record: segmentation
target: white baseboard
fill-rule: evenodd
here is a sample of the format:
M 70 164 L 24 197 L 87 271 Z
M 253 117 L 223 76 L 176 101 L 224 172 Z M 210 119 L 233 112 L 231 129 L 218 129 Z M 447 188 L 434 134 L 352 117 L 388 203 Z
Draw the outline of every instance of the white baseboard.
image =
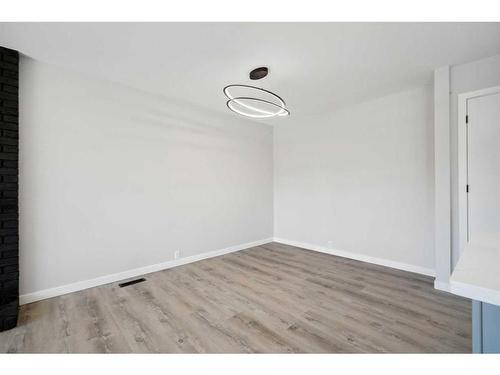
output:
M 272 237 L 256 241 L 233 246 L 226 248 L 208 252 L 175 260 L 165 262 L 151 265 L 122 272 L 64 285 L 48 289 L 38 291 L 26 294 L 20 295 L 20 304 L 22 305 L 37 301 L 62 295 L 122 280 L 147 274 L 198 261 L 242 250 L 248 248 L 265 244 L 273 241 Z
M 435 271 L 432 269 L 413 265 L 380 258 L 373 257 L 365 255 L 342 250 L 335 249 L 294 241 L 275 237 L 273 242 L 275 242 L 320 252 L 347 258 L 388 267 L 430 276 L 435 276 Z
M 434 270 L 427 268 L 389 260 L 341 250 L 327 248 L 325 247 L 279 238 L 268 238 L 262 240 L 246 243 L 175 260 L 164 262 L 92 279 L 77 282 L 26 294 L 20 295 L 20 303 L 21 305 L 70 293 L 139 276 L 206 259 L 269 243 L 274 241 L 280 243 L 329 254 L 384 266 L 397 269 L 432 276 L 436 275 Z M 449 284 L 435 281 L 435 288 L 440 290 L 449 291 Z

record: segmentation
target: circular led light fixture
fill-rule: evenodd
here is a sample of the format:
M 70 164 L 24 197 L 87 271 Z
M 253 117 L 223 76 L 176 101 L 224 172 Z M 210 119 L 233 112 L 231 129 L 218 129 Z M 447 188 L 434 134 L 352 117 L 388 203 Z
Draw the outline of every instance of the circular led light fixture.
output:
M 223 90 L 225 96 L 229 99 L 226 103 L 229 109 L 236 113 L 247 117 L 256 118 L 268 118 L 278 116 L 286 116 L 290 114 L 283 99 L 270 91 L 260 88 L 252 86 L 235 84 L 226 86 Z
M 244 116 L 256 118 L 266 118 L 278 116 L 284 116 L 289 115 L 289 111 L 285 108 L 279 105 L 265 100 L 248 97 L 237 97 L 227 101 L 227 107 L 234 112 Z M 260 108 L 256 108 L 255 105 L 261 106 Z

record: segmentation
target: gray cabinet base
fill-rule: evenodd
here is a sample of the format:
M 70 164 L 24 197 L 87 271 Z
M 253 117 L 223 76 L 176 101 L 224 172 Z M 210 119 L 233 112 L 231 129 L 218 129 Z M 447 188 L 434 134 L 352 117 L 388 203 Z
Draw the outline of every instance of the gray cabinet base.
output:
M 500 353 L 500 306 L 488 304 L 478 301 L 472 301 L 472 325 L 473 337 L 472 339 L 473 353 Z

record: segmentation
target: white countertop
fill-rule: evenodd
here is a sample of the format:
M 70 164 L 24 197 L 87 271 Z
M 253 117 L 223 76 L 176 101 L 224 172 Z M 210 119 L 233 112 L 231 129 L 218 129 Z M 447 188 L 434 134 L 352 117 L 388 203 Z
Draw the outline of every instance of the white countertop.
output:
M 500 305 L 500 248 L 476 247 L 478 246 L 465 249 L 460 258 L 450 278 L 450 292 L 455 294 L 491 304 Z

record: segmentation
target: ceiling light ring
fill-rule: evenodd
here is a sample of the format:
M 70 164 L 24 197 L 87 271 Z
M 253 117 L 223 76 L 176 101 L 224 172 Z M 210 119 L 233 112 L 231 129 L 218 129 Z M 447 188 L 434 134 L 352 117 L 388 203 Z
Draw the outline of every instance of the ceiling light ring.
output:
M 252 111 L 258 112 L 263 114 L 272 115 L 268 117 L 273 117 L 277 115 L 285 115 L 287 111 L 286 107 L 281 104 L 279 104 L 263 99 L 251 97 L 242 96 L 238 97 L 233 97 L 229 100 L 236 103 Z M 241 101 L 243 100 L 251 100 L 276 106 L 281 109 L 277 112 L 270 112 L 266 110 L 256 107 L 250 105 Z
M 224 87 L 223 90 L 224 95 L 229 99 L 233 99 L 235 97 L 233 97 L 229 94 L 228 89 L 235 87 L 241 87 L 253 89 L 261 91 L 271 95 L 272 96 L 276 98 L 280 101 L 281 107 L 285 108 L 286 104 L 284 100 L 278 95 L 268 90 L 254 86 L 241 84 L 232 84 Z
M 248 97 L 235 97 L 229 99 L 226 103 L 227 107 L 232 111 L 240 115 L 248 117 L 257 118 L 269 118 L 277 116 L 285 116 L 290 115 L 289 110 L 285 107 L 280 105 L 263 99 Z M 276 107 L 280 109 L 279 111 L 274 113 L 265 111 L 249 106 L 247 106 L 241 103 L 241 100 L 250 100 L 268 104 Z M 266 113 L 263 115 L 254 115 L 246 113 L 239 111 L 231 106 L 233 102 L 241 105 L 257 112 Z

